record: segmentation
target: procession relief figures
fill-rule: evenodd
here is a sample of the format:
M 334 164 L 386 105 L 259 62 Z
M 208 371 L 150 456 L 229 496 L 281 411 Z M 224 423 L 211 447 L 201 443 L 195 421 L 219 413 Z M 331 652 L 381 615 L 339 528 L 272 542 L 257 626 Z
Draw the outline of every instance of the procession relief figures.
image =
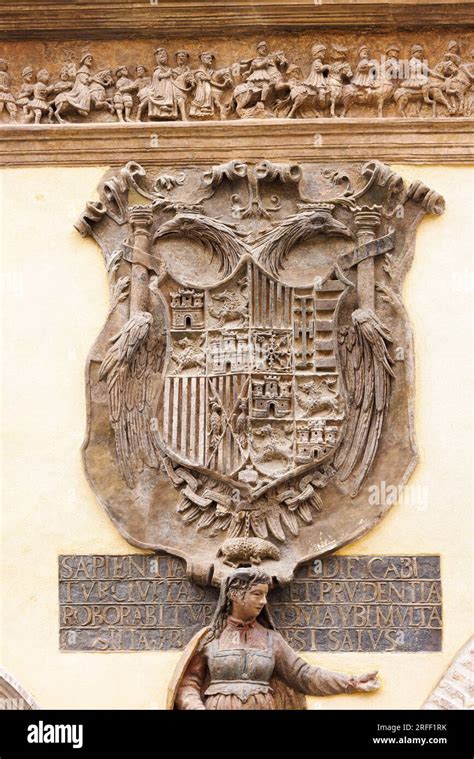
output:
M 213 119 L 307 118 L 357 116 L 386 116 L 390 106 L 390 116 L 406 117 L 472 116 L 474 107 L 474 50 L 452 38 L 438 60 L 432 61 L 432 57 L 422 41 L 403 47 L 395 41 L 383 43 L 376 51 L 366 44 L 351 48 L 339 42 L 325 43 L 315 41 L 305 53 L 306 65 L 296 65 L 282 49 L 272 50 L 266 41 L 258 42 L 254 54 L 237 61 L 219 60 L 216 52 L 179 49 L 173 52 L 159 46 L 154 51 L 154 66 L 152 70 L 149 62 L 124 60 L 115 66 L 96 66 L 95 56 L 86 50 L 79 55 L 68 53 L 68 57 L 55 73 L 43 65 L 36 70 L 29 64 L 12 75 L 9 61 L 0 59 L 0 121 L 22 123 L 115 122 L 191 121 Z

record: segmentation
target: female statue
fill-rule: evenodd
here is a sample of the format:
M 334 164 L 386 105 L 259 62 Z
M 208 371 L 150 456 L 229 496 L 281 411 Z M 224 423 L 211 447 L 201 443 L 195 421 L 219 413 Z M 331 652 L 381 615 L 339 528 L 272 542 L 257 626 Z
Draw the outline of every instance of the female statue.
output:
M 168 64 L 168 52 L 163 48 L 158 48 L 154 51 L 155 55 L 156 63 L 148 95 L 148 114 L 150 118 L 165 118 L 174 120 L 178 118 L 178 107 L 177 103 L 176 90 L 173 84 L 173 72 L 171 68 Z
M 299 657 L 274 628 L 266 603 L 271 580 L 261 569 L 241 568 L 231 572 L 223 582 L 217 607 L 211 624 L 197 633 L 188 645 L 176 670 L 169 691 L 168 707 L 186 710 L 251 710 L 306 709 L 305 695 L 323 696 L 344 693 L 375 691 L 379 686 L 376 672 L 355 676 L 331 671 L 312 666 Z

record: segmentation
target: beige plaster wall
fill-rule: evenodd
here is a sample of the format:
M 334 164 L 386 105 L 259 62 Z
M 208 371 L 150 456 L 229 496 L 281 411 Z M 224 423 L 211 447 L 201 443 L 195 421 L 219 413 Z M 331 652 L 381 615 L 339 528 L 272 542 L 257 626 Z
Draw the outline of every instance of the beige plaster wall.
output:
M 100 252 L 93 241 L 81 239 L 72 226 L 106 168 L 5 170 L 0 173 L 3 329 L 2 394 L 3 398 L 2 547 L 0 664 L 12 673 L 44 708 L 163 708 L 167 682 L 180 653 L 59 653 L 58 646 L 57 558 L 60 553 L 126 553 L 135 551 L 116 532 L 92 495 L 82 471 L 80 451 L 85 425 L 83 369 L 87 353 L 104 320 L 108 306 L 108 288 Z M 471 263 L 473 236 L 473 168 L 396 166 L 406 179 L 418 178 L 444 195 L 448 206 L 443 218 L 427 218 L 419 228 L 415 261 L 406 283 L 405 297 L 415 333 L 416 357 L 416 426 L 421 460 L 410 482 L 426 495 L 426 503 L 397 505 L 378 528 L 343 552 L 372 554 L 441 553 L 445 617 L 442 653 L 312 653 L 308 661 L 354 673 L 378 667 L 384 687 L 377 695 L 311 699 L 311 708 L 419 708 L 472 630 L 472 588 L 470 577 L 472 542 L 471 495 L 469 478 L 472 426 L 470 415 Z

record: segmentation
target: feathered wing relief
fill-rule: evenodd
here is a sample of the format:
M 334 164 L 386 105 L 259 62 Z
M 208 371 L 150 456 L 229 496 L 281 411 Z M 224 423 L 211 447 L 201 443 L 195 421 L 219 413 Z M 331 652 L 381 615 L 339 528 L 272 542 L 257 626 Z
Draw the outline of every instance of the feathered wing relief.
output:
M 105 180 L 95 214 L 89 205 L 76 227 L 83 234 L 91 234 L 103 249 L 110 282 L 111 302 L 106 324 L 92 351 L 88 372 L 89 433 L 83 451 L 88 476 L 103 505 L 129 541 L 146 548 L 163 548 L 187 557 L 191 574 L 205 582 L 213 572 L 217 582 L 229 566 L 263 564 L 282 581 L 290 578 L 296 563 L 331 551 L 373 527 L 390 504 L 382 504 L 375 512 L 368 495 L 370 486 L 383 479 L 398 486 L 405 482 L 415 462 L 412 422 L 413 386 L 410 331 L 401 298 L 402 283 L 413 254 L 413 229 L 425 213 L 443 213 L 443 199 L 418 181 L 406 188 L 401 177 L 375 160 L 360 166 L 310 167 L 261 161 L 256 167 L 237 160 L 203 171 L 198 167 L 151 177 L 135 161 Z M 143 203 L 130 205 L 129 192 L 143 197 Z
M 224 277 L 228 276 L 236 268 L 242 255 L 250 250 L 229 225 L 198 213 L 181 213 L 176 215 L 174 219 L 162 225 L 155 234 L 154 240 L 171 235 L 176 235 L 193 239 L 201 243 L 211 252 L 212 258 L 217 257 L 219 262 L 219 272 Z
M 370 469 L 376 455 L 383 424 L 389 407 L 392 381 L 395 377 L 392 358 L 389 353 L 389 345 L 392 341 L 387 329 L 373 311 L 357 309 L 352 314 L 353 326 L 339 330 L 338 336 L 339 352 L 346 388 L 349 410 L 346 430 L 342 444 L 336 454 L 334 462 L 338 480 L 343 483 L 350 479 L 352 495 L 356 495 Z
M 153 424 L 157 394 L 166 346 L 163 334 L 161 336 L 150 312 L 137 311 L 130 318 L 121 330 L 111 340 L 111 345 L 100 367 L 98 379 L 106 381 L 109 403 L 110 421 L 114 431 L 117 460 L 120 472 L 129 487 L 133 488 L 136 483 L 136 476 L 142 471 L 144 466 L 159 468 L 160 458 L 157 433 Z
M 295 245 L 317 235 L 351 237 L 352 233 L 345 225 L 334 218 L 330 208 L 327 210 L 321 209 L 310 211 L 305 211 L 289 217 L 263 236 L 254 248 L 255 259 L 274 276 L 278 277 L 280 271 L 283 267 Z

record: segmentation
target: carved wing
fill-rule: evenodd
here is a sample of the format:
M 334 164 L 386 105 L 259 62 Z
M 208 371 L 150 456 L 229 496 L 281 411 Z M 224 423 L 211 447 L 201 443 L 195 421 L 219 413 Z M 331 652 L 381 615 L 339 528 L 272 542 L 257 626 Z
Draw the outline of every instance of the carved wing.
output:
M 351 237 L 352 233 L 345 225 L 334 219 L 329 211 L 320 210 L 316 211 L 307 211 L 296 214 L 279 223 L 277 227 L 264 235 L 254 247 L 254 256 L 275 278 L 287 259 L 291 250 L 298 242 L 303 241 L 314 235 L 321 234 L 330 236 L 339 235 Z
M 171 220 L 163 224 L 155 234 L 154 240 L 167 235 L 183 235 L 199 241 L 211 251 L 212 257 L 217 256 L 219 260 L 219 268 L 224 277 L 228 276 L 237 266 L 242 255 L 250 250 L 230 226 L 222 222 L 199 213 L 179 213 Z
M 389 354 L 388 344 L 392 342 L 390 334 L 373 311 L 358 309 L 352 313 L 353 326 L 339 330 L 338 339 L 339 356 L 349 404 L 348 425 L 344 440 L 336 455 L 334 463 L 339 481 L 344 482 L 352 476 L 352 496 L 356 495 L 375 458 L 384 419 L 388 409 L 391 391 L 391 382 L 395 375 L 392 367 L 393 361 Z
M 117 457 L 120 473 L 130 487 L 134 487 L 136 474 L 142 471 L 144 466 L 159 467 L 160 462 L 157 435 L 153 425 L 155 399 L 165 352 L 165 341 L 156 324 L 151 313 L 144 311 L 136 311 L 116 336 L 111 339 L 111 345 L 100 367 L 98 380 L 106 380 L 108 393 L 110 421 L 114 431 Z

